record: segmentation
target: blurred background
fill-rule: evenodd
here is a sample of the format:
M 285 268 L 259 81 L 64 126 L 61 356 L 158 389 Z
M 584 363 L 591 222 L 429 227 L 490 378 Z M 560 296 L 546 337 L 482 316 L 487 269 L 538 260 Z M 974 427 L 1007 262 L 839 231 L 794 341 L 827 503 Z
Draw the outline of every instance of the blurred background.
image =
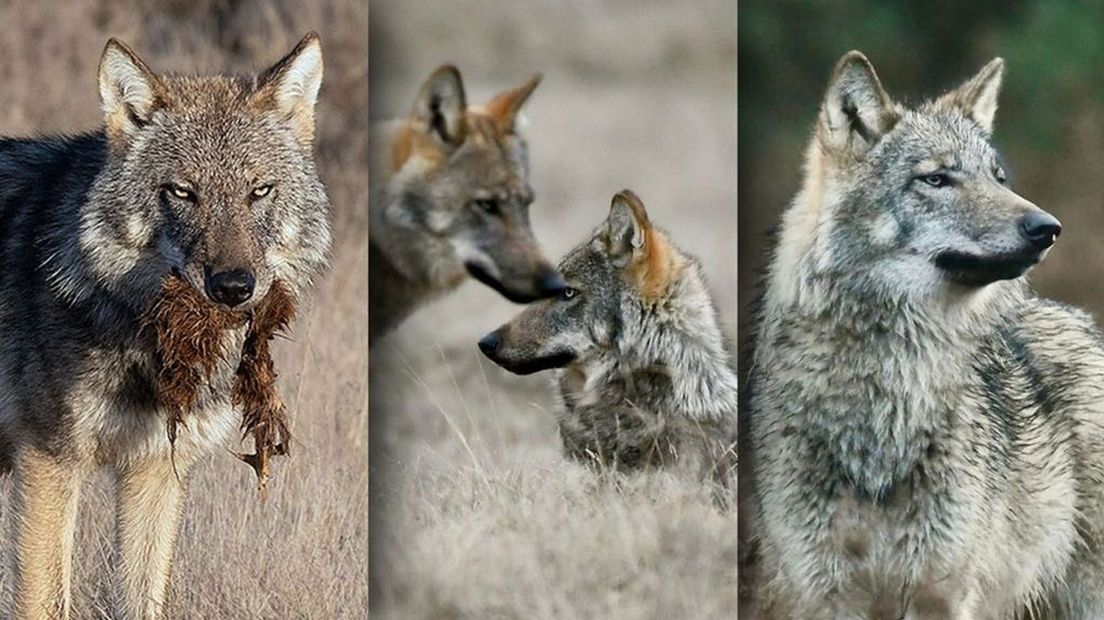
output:
M 1104 246 L 1096 235 L 1104 232 L 1104 107 L 1104 27 L 1104 2 L 1051 2 L 1043 0 L 982 0 L 978 2 L 841 0 L 835 1 L 741 0 L 739 12 L 739 214 L 740 308 L 745 310 L 755 294 L 754 285 L 768 241 L 768 232 L 799 187 L 803 149 L 811 134 L 823 91 L 836 60 L 850 49 L 860 49 L 870 58 L 891 97 L 914 104 L 958 85 L 996 55 L 1007 61 L 993 140 L 1004 155 L 1014 190 L 1063 221 L 1061 240 L 1029 278 L 1041 294 L 1084 307 L 1100 317 L 1104 312 L 1104 287 L 1093 286 L 1099 273 L 1104 272 Z M 742 326 L 749 313 L 740 312 Z
M 371 366 L 373 617 L 542 618 L 731 618 L 735 612 L 735 514 L 717 511 L 696 485 L 658 475 L 635 477 L 617 489 L 562 457 L 547 373 L 518 378 L 481 356 L 475 341 L 522 310 L 474 280 L 419 311 L 389 336 L 373 343 Z M 545 78 L 524 107 L 536 201 L 530 210 L 535 234 L 554 263 L 605 220 L 613 193 L 630 187 L 642 198 L 654 223 L 667 230 L 673 242 L 701 259 L 728 337 L 735 338 L 736 219 L 735 138 L 736 3 L 732 0 L 702 0 L 687 4 L 655 0 L 464 2 L 373 0 L 370 27 L 372 120 L 406 116 L 422 83 L 439 64 L 453 63 L 462 71 L 469 102 L 476 105 L 542 71 Z
M 259 502 L 253 472 L 226 451 L 216 451 L 192 474 L 173 576 L 169 616 L 183 618 L 365 618 L 367 607 L 367 233 L 367 0 L 87 0 L 80 2 L 40 3 L 0 1 L 0 83 L 0 136 L 17 136 L 85 132 L 102 127 L 97 86 L 97 64 L 109 36 L 126 41 L 156 71 L 254 73 L 278 61 L 312 28 L 321 35 L 326 70 L 317 110 L 316 161 L 331 200 L 336 233 L 331 272 L 320 282 L 313 300 L 301 310 L 288 339 L 275 343 L 276 365 L 295 436 L 291 458 L 274 459 L 267 503 Z M 74 617 L 110 618 L 113 551 L 113 488 L 106 472 L 97 475 L 82 497 L 74 572 Z M 0 554 L 10 552 L 11 478 L 0 478 Z M 12 574 L 7 560 L 0 562 L 0 617 L 10 617 Z

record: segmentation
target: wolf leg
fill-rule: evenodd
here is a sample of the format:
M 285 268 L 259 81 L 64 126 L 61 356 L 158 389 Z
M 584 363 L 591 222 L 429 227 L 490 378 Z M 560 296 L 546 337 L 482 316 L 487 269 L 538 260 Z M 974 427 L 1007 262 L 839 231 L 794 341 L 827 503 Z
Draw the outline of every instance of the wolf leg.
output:
M 116 601 L 116 612 L 120 618 L 159 618 L 163 616 L 170 574 L 174 546 L 180 520 L 185 492 L 183 479 L 177 480 L 171 461 L 166 458 L 146 460 L 121 467 L 117 474 L 117 544 L 121 560 Z
M 27 445 L 15 457 L 17 500 L 15 606 L 15 617 L 31 619 L 68 618 L 71 604 L 70 587 L 72 568 L 72 551 L 82 470 Z

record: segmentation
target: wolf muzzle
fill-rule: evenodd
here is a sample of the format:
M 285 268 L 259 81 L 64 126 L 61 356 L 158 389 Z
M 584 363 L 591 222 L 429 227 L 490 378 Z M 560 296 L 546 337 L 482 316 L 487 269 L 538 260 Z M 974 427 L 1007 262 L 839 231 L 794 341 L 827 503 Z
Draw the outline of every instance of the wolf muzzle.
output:
M 548 268 L 540 270 L 536 275 L 521 288 L 509 286 L 493 276 L 483 267 L 474 263 L 466 263 L 465 268 L 472 277 L 493 289 L 510 301 L 517 303 L 528 303 L 557 296 L 562 292 L 566 285 L 561 276 L 554 269 Z
M 503 350 L 501 333 L 504 328 L 500 328 L 479 339 L 478 346 L 481 352 L 492 361 L 509 372 L 519 375 L 527 375 L 546 370 L 565 367 L 578 357 L 571 351 L 560 351 L 534 357 L 514 357 Z
M 950 250 L 941 253 L 934 258 L 935 265 L 946 273 L 953 282 L 972 287 L 981 287 L 1000 280 L 1014 279 L 1021 276 L 1042 260 L 1047 250 L 1053 246 L 1062 229 L 1060 222 L 1048 213 L 1040 210 L 1025 215 L 1018 224 L 1018 232 L 1023 245 L 1015 250 L 984 254 L 975 252 Z
M 245 269 L 233 269 L 216 272 L 210 269 L 205 269 L 205 291 L 210 299 L 216 302 L 232 308 L 246 302 L 252 297 L 256 282 L 254 274 Z
M 1022 234 L 1037 251 L 1042 251 L 1051 247 L 1061 233 L 1062 229 L 1061 223 L 1047 212 L 1038 211 L 1027 214 L 1020 222 L 1020 229 Z

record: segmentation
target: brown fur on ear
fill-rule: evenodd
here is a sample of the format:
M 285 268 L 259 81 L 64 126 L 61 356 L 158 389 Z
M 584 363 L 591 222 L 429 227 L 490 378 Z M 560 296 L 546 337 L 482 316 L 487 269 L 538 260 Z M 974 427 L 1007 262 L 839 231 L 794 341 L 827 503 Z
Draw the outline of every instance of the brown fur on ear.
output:
M 625 268 L 630 280 L 636 288 L 641 298 L 650 303 L 658 302 L 666 296 L 670 283 L 678 274 L 681 269 L 682 261 L 677 251 L 669 242 L 663 232 L 653 227 L 643 204 L 639 197 L 630 190 L 623 190 L 614 197 L 614 209 L 627 208 L 634 222 L 635 234 L 639 236 L 638 245 L 634 243 L 631 258 Z
M 629 271 L 641 297 L 649 302 L 657 302 L 665 297 L 671 282 L 680 271 L 681 260 L 662 232 L 654 228 L 649 228 L 645 233 L 645 242 L 639 257 L 635 257 L 629 266 Z
M 269 475 L 269 456 L 287 454 L 290 435 L 285 406 L 276 388 L 276 373 L 270 350 L 270 339 L 286 328 L 294 316 L 294 299 L 281 281 L 274 282 L 265 297 L 251 314 L 225 309 L 212 303 L 179 276 L 165 278 L 160 294 L 141 318 L 142 331 L 153 341 L 157 367 L 156 388 L 160 404 L 169 411 L 167 431 L 170 443 L 174 443 L 185 416 L 195 405 L 198 390 L 209 381 L 210 376 L 223 353 L 222 344 L 226 330 L 249 324 L 231 395 L 233 403 L 243 410 L 242 439 L 253 436 L 254 454 L 237 456 L 253 468 L 258 478 L 258 487 L 263 500 Z
M 486 115 L 492 118 L 502 131 L 513 133 L 518 113 L 533 91 L 541 83 L 542 75 L 538 73 L 522 86 L 506 91 L 496 96 L 488 103 L 484 107 Z
M 412 157 L 416 156 L 435 164 L 443 162 L 447 155 L 429 139 L 425 132 L 416 130 L 412 122 L 405 122 L 397 131 L 391 141 L 389 152 L 389 173 L 393 174 L 399 171 Z

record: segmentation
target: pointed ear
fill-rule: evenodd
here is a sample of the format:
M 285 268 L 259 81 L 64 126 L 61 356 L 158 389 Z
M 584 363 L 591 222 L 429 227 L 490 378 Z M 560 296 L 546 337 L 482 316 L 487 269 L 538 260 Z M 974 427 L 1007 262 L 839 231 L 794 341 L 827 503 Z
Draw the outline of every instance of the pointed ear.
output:
M 464 89 L 460 73 L 454 66 L 445 65 L 438 68 L 423 85 L 415 101 L 413 116 L 425 124 L 430 134 L 450 146 L 458 146 L 463 143 L 467 130 L 465 116 L 467 105 Z
M 314 134 L 314 110 L 323 76 L 323 62 L 320 38 L 316 33 L 310 31 L 289 54 L 257 77 L 255 100 L 272 109 L 289 122 L 302 143 L 311 144 Z
M 639 253 L 647 251 L 646 244 L 651 226 L 642 201 L 630 190 L 623 190 L 614 196 L 607 221 L 607 250 L 614 263 L 620 266 L 625 266 Z
M 542 79 L 541 74 L 535 74 L 528 82 L 521 86 L 499 94 L 492 99 L 485 107 L 487 113 L 504 132 L 510 133 L 514 131 L 516 121 L 519 111 Z
M 149 121 L 154 111 L 167 104 L 167 92 L 161 81 L 130 48 L 115 39 L 110 39 L 106 45 L 99 65 L 98 76 L 101 105 L 105 120 L 105 126 L 108 137 L 112 142 L 125 142 Z
M 818 131 L 824 144 L 835 151 L 860 155 L 876 143 L 882 136 L 893 128 L 899 118 L 897 108 L 883 88 L 870 62 L 861 52 L 852 51 L 842 57 L 835 68 L 821 108 Z
M 997 101 L 1002 81 L 1004 69 L 1004 62 L 1002 58 L 995 58 L 986 65 L 972 78 L 958 88 L 944 95 L 937 100 L 937 105 L 947 108 L 955 107 L 969 118 L 975 121 L 987 134 L 991 135 L 997 106 Z

